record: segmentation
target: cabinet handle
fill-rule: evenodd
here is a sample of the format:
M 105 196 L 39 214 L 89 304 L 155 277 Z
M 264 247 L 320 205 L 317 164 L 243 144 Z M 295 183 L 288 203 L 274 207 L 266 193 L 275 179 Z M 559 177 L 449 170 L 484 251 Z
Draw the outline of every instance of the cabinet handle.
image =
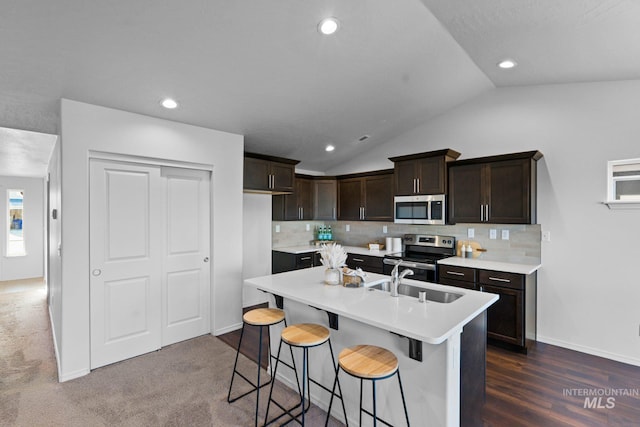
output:
M 418 177 L 416 180 L 416 193 L 419 193 L 420 191 L 420 180 Z
M 508 279 L 499 278 L 493 277 L 489 277 L 489 280 L 497 281 L 502 282 L 509 283 L 512 282 Z
M 481 205 L 481 210 L 480 208 L 481 214 L 481 222 L 484 222 L 484 205 Z
M 269 179 L 268 188 L 271 189 L 273 188 L 273 183 L 272 178 L 273 180 L 273 175 L 269 174 L 268 177 Z
M 364 262 L 364 261 L 363 259 L 353 258 L 353 261 L 356 262 Z
M 463 273 L 451 271 L 448 271 L 445 273 L 458 276 L 464 276 L 465 274 Z
M 336 208 L 334 208 L 336 207 L 332 208 L 333 216 L 333 217 L 331 218 L 336 219 Z
M 485 215 L 487 223 L 489 220 L 489 204 L 487 204 L 486 207 L 486 215 Z
M 309 260 L 312 258 L 310 257 L 301 257 L 300 260 L 302 261 Z
M 418 192 L 416 190 L 416 180 L 414 177 L 413 182 L 413 193 L 414 193 Z

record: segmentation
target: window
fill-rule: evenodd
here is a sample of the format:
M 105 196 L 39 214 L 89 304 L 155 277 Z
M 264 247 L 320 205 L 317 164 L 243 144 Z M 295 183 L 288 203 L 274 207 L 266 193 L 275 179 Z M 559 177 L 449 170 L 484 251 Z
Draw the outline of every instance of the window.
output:
M 24 190 L 11 189 L 7 190 L 9 214 L 8 216 L 7 251 L 7 257 L 18 256 L 26 256 L 24 234 L 24 225 L 23 223 L 24 205 L 23 201 L 24 197 Z
M 610 207 L 620 207 L 635 208 L 640 207 L 640 159 L 629 159 L 625 160 L 608 161 L 608 186 L 607 203 Z

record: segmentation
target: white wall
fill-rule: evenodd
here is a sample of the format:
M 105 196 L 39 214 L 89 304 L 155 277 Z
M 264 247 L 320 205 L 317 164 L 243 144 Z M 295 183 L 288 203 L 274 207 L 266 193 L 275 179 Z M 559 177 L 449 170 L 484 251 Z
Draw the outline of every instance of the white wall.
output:
M 88 160 L 91 150 L 182 162 L 213 165 L 212 186 L 212 331 L 216 335 L 234 328 L 241 320 L 242 258 L 241 238 L 242 223 L 243 136 L 237 135 L 66 100 L 61 100 L 62 201 L 62 281 L 61 297 L 62 301 L 61 324 L 55 326 L 56 332 L 60 331 L 60 380 L 64 381 L 88 373 L 90 364 L 89 323 L 89 208 Z
M 0 176 L 0 280 L 13 280 L 40 277 L 44 276 L 44 235 L 43 231 L 44 225 L 43 221 L 44 213 L 44 179 L 40 178 L 8 177 Z M 24 189 L 23 212 L 23 227 L 26 255 L 22 256 L 7 257 L 8 211 L 7 193 L 8 189 Z
M 271 232 L 272 200 L 272 195 L 244 193 L 243 199 L 243 279 L 262 276 L 271 274 L 271 260 L 272 238 Z M 243 289 L 243 308 L 268 301 L 262 292 L 252 289 Z
M 538 222 L 551 233 L 551 242 L 543 242 L 542 251 L 543 266 L 538 275 L 538 340 L 634 364 L 640 366 L 640 276 L 637 265 L 640 254 L 640 210 L 611 211 L 601 204 L 606 196 L 606 165 L 608 160 L 640 157 L 640 81 L 503 88 L 496 89 L 418 127 L 352 161 L 330 170 L 327 175 L 393 167 L 386 157 L 451 147 L 463 154 L 460 159 L 538 149 L 545 155 L 538 163 Z

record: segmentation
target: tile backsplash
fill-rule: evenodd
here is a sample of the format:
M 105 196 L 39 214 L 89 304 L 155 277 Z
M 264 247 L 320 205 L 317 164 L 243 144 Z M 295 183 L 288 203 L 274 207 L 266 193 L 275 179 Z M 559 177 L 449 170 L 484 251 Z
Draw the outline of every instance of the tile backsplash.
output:
M 432 234 L 453 236 L 458 240 L 471 240 L 476 242 L 487 251 L 481 254 L 481 259 L 499 261 L 529 263 L 538 263 L 541 258 L 541 226 L 537 224 L 531 225 L 496 224 L 463 224 L 435 226 L 397 224 L 389 222 L 351 221 L 273 221 L 272 226 L 272 247 L 275 249 L 284 247 L 308 245 L 314 238 L 315 227 L 322 225 L 331 226 L 335 240 L 344 245 L 365 247 L 370 242 L 376 242 L 384 243 L 386 237 L 400 237 L 405 234 L 411 233 L 418 234 Z M 509 230 L 509 240 L 501 240 L 503 230 Z M 467 238 L 468 228 L 474 228 L 474 238 Z M 497 239 L 490 239 L 490 229 L 496 229 Z M 387 233 L 382 232 L 386 225 Z M 349 224 L 350 231 L 345 230 Z M 309 223 L 309 231 L 305 230 Z M 276 232 L 277 225 L 280 231 Z

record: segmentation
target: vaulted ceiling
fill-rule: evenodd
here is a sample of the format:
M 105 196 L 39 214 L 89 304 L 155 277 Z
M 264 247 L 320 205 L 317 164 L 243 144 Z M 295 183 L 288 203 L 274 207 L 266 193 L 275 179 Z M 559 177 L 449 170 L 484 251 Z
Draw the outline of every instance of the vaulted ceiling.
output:
M 410 0 L 299 1 L 211 0 L 105 0 L 23 0 L 3 2 L 0 17 L 0 126 L 56 134 L 59 129 L 59 98 L 66 98 L 245 135 L 245 150 L 302 160 L 299 168 L 322 171 L 495 87 L 631 79 L 640 79 L 640 2 L 632 0 Z M 316 31 L 319 20 L 334 15 L 340 22 L 339 32 L 328 37 Z M 163 97 L 173 97 L 181 104 L 177 110 L 165 110 L 158 104 Z M 519 64 L 512 70 L 500 70 L 495 64 L 508 56 Z M 328 143 L 337 147 L 331 154 L 323 150 Z M 371 136 L 364 142 L 357 142 L 362 135 Z

